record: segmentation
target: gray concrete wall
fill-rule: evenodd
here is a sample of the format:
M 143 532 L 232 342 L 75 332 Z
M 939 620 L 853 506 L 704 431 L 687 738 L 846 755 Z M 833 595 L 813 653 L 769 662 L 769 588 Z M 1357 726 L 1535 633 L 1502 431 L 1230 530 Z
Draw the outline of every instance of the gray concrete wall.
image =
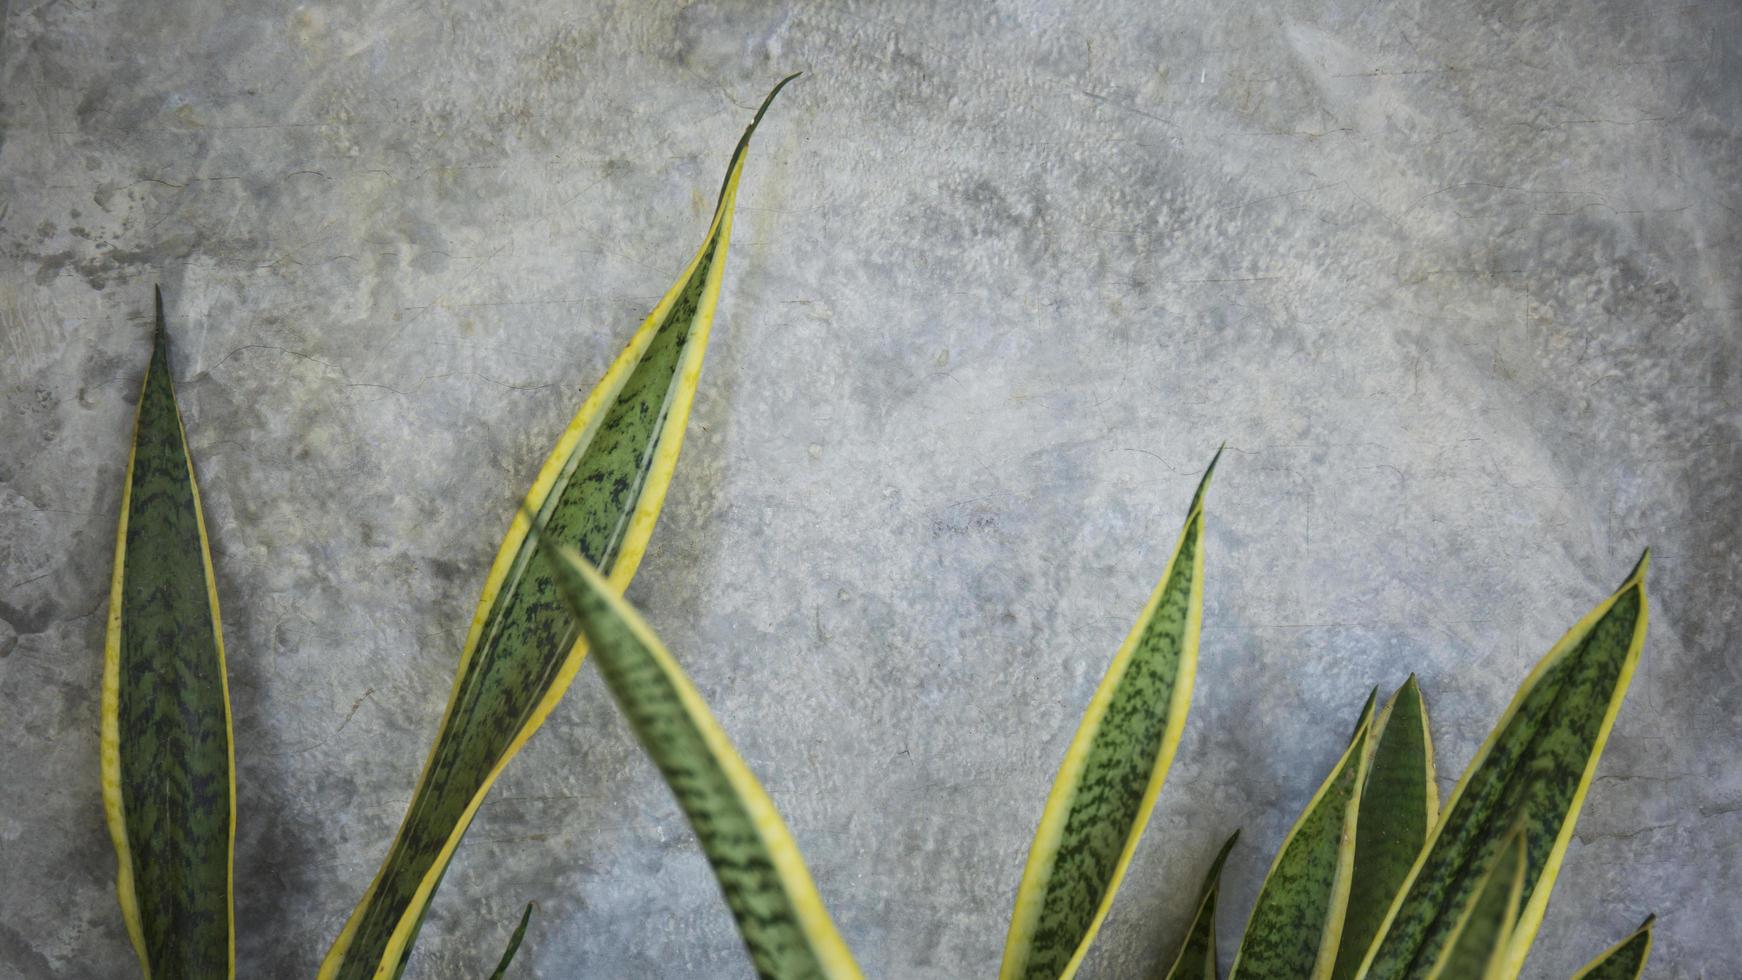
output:
M 1742 874 L 1738 550 L 1742 6 L 1575 0 L 1246 5 L 1122 0 L 1078 4 L 260 3 L 9 0 L 0 74 L 0 975 L 107 979 L 131 974 L 98 797 L 98 686 L 111 538 L 154 281 L 171 303 L 176 373 L 209 507 L 231 662 L 240 782 L 237 901 L 242 976 L 308 977 L 385 851 L 438 720 L 484 570 L 517 497 L 587 386 L 696 247 L 730 145 L 773 80 L 802 68 L 751 153 L 720 319 L 673 494 L 632 595 L 680 656 L 788 817 L 844 932 L 872 976 L 945 980 L 993 976 L 1022 859 L 1056 764 L 1095 681 L 1161 569 L 1198 472 L 1221 440 L 1230 446 L 1210 501 L 1204 659 L 1183 750 L 1086 977 L 1145 977 L 1181 929 L 1198 875 L 1229 827 L 1246 828 L 1224 891 L 1226 956 L 1275 846 L 1333 758 L 1369 687 L 1423 677 L 1449 786 L 1536 657 L 1654 545 L 1651 635 L 1527 975 L 1561 978 L 1653 909 L 1663 915 L 1655 978 L 1733 975 Z M 694 839 L 589 669 L 484 806 L 433 909 L 411 976 L 481 977 L 523 901 L 541 904 L 519 976 L 715 978 L 750 974 Z

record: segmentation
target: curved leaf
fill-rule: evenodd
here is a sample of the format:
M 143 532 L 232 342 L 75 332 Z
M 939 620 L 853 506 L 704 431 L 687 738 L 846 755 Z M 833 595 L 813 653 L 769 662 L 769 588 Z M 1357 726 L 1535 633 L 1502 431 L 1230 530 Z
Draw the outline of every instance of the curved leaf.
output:
M 503 980 L 509 967 L 523 942 L 535 904 L 530 902 L 526 906 L 505 950 L 491 975 L 489 980 Z
M 101 730 L 102 791 L 108 826 L 117 854 L 117 890 L 125 922 L 146 978 L 234 976 L 233 871 L 235 788 L 231 720 L 223 640 L 208 540 L 197 486 L 170 374 L 167 334 L 161 292 L 157 294 L 153 353 L 143 380 L 122 496 L 106 637 Z
M 1372 731 L 1375 693 L 1367 701 L 1348 747 L 1282 843 L 1264 882 L 1248 922 L 1230 975 L 1234 978 L 1326 978 L 1335 961 L 1351 884 L 1361 792 L 1371 755 L 1367 749 Z
M 1336 962 L 1331 975 L 1334 980 L 1347 980 L 1355 974 L 1386 913 L 1422 849 L 1438 815 L 1438 793 L 1435 778 L 1432 743 L 1424 700 L 1413 673 L 1375 718 L 1372 759 L 1363 787 L 1357 825 L 1354 871 Z
M 1513 826 L 1522 824 L 1527 855 L 1520 920 L 1509 945 L 1505 970 L 1515 974 L 1538 930 L 1577 817 L 1642 649 L 1648 616 L 1644 577 L 1650 558 L 1646 554 L 1620 588 L 1573 627 L 1535 667 L 1453 791 L 1443 815 L 1386 918 L 1358 976 L 1389 980 L 1418 976 L 1449 941 L 1456 914 L 1477 886 L 1477 873 Z
M 491 785 L 564 694 L 586 653 L 577 628 L 561 605 L 549 560 L 528 541 L 526 517 L 516 515 L 486 579 L 480 603 L 463 650 L 450 701 L 412 803 L 386 860 L 329 952 L 318 976 L 346 980 L 399 976 L 431 899 L 466 829 Z M 608 573 L 613 588 L 625 588 L 642 558 L 676 465 L 720 290 L 745 152 L 757 124 L 789 76 L 768 94 L 733 153 L 715 212 L 701 249 L 594 388 L 544 464 L 526 499 L 552 538 L 575 548 Z
M 1571 980 L 1639 980 L 1652 949 L 1655 916 L 1648 916 L 1636 931 L 1601 954 L 1577 973 Z
M 591 645 L 602 675 L 640 742 L 666 779 L 710 862 L 759 975 L 768 980 L 859 979 L 860 971 L 834 926 L 784 822 L 686 675 L 634 609 L 574 549 L 551 543 L 561 593 Z
M 1221 870 L 1240 834 L 1237 830 L 1223 845 L 1205 877 L 1194 917 L 1188 929 L 1180 951 L 1170 968 L 1163 974 L 1164 980 L 1218 980 L 1215 916 Z
M 1000 971 L 1001 980 L 1051 980 L 1073 977 L 1106 915 L 1154 805 L 1179 742 L 1194 683 L 1202 609 L 1203 559 L 1201 544 L 1203 498 L 1216 464 L 1213 458 L 1200 483 L 1166 571 L 1093 696 L 1053 784 L 1019 886 Z

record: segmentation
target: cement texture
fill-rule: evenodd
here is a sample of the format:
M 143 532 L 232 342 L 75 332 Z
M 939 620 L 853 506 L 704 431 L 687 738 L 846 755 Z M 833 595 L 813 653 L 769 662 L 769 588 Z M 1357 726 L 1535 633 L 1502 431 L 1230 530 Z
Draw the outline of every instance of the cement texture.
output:
M 1742 4 L 1577 0 L 1231 4 L 1206 0 L 996 3 L 161 2 L 0 0 L 0 977 L 105 979 L 137 975 L 116 903 L 98 787 L 99 682 L 113 533 L 154 282 L 168 297 L 177 381 L 207 504 L 230 658 L 239 777 L 236 901 L 241 977 L 310 977 L 395 833 L 441 713 L 486 567 L 520 495 L 582 395 L 698 245 L 729 150 L 769 85 L 800 69 L 751 150 L 719 319 L 673 491 L 631 596 L 681 659 L 787 817 L 842 930 L 872 977 L 954 980 L 995 975 L 1015 888 L 1046 789 L 1092 688 L 1162 569 L 1199 471 L 1228 442 L 1208 503 L 1206 612 L 1197 693 L 1178 761 L 1084 978 L 1146 978 L 1170 956 L 1204 868 L 1229 829 L 1245 828 L 1222 891 L 1224 966 L 1275 847 L 1339 751 L 1370 686 L 1423 680 L 1447 792 L 1533 662 L 1653 546 L 1651 633 L 1525 976 L 1563 978 L 1654 910 L 1662 916 L 1651 978 L 1734 977 L 1742 931 L 1742 623 L 1737 613 L 1742 468 Z M 480 811 L 424 928 L 408 978 L 484 976 L 525 901 L 540 905 L 515 976 L 697 980 L 751 975 L 731 921 L 680 813 L 589 666 Z

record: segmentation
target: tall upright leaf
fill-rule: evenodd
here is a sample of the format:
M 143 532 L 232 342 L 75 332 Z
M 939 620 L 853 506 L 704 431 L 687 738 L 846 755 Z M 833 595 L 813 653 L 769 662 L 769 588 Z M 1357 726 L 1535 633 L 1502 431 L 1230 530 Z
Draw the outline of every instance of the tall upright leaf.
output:
M 1621 587 L 1582 619 L 1537 664 L 1453 791 L 1442 817 L 1394 903 L 1358 975 L 1384 980 L 1418 976 L 1449 941 L 1456 914 L 1477 886 L 1477 873 L 1512 826 L 1522 824 L 1527 855 L 1520 920 L 1508 947 L 1506 970 L 1516 973 L 1540 926 L 1549 896 L 1602 751 L 1636 667 L 1649 617 L 1644 582 L 1649 555 L 1643 556 Z
M 1432 743 L 1424 700 L 1413 674 L 1375 718 L 1371 761 L 1361 794 L 1352 885 L 1332 979 L 1347 980 L 1355 974 L 1392 901 L 1408 875 L 1438 817 L 1438 793 L 1435 778 Z
M 1655 916 L 1648 916 L 1637 930 L 1601 954 L 1577 973 L 1571 980 L 1639 980 L 1652 949 Z
M 1201 480 L 1166 570 L 1093 696 L 1052 786 L 1017 893 L 1000 972 L 1001 980 L 1051 980 L 1073 977 L 1109 910 L 1175 754 L 1189 706 L 1195 675 L 1202 610 L 1203 558 L 1201 543 L 1204 496 L 1215 467 L 1214 458 Z
M 1362 788 L 1372 755 L 1367 749 L 1372 732 L 1375 696 L 1370 695 L 1346 750 L 1280 846 L 1255 903 L 1231 971 L 1232 978 L 1325 978 L 1335 963 L 1351 883 Z
M 1218 980 L 1216 936 L 1216 910 L 1221 870 L 1239 835 L 1237 831 L 1225 842 L 1206 875 L 1201 888 L 1197 906 L 1179 953 L 1170 967 L 1163 975 L 1163 980 Z
M 528 538 L 526 517 L 517 514 L 486 578 L 482 596 L 460 659 L 450 702 L 403 824 L 379 872 L 332 946 L 319 977 L 346 980 L 399 976 L 432 896 L 490 786 L 562 697 L 587 650 L 578 628 L 561 603 L 550 561 Z M 526 499 L 551 538 L 574 548 L 607 573 L 614 589 L 624 589 L 638 566 L 669 487 L 693 399 L 721 286 L 745 151 L 761 117 L 790 76 L 772 89 L 735 148 L 703 246 L 594 388 L 544 464 Z
M 235 796 L 234 764 L 224 647 L 209 546 L 199 494 L 170 375 L 169 348 L 162 298 L 157 292 L 154 349 L 142 384 L 120 508 L 106 638 L 101 727 L 102 790 L 108 826 L 117 854 L 117 889 L 125 923 L 146 978 L 227 977 L 235 975 L 232 885 Z
M 862 974 L 833 924 L 784 822 L 684 672 L 633 608 L 574 549 L 552 543 L 561 594 L 586 635 L 609 688 L 642 745 L 666 779 L 709 860 L 759 976 L 768 980 L 857 980 Z

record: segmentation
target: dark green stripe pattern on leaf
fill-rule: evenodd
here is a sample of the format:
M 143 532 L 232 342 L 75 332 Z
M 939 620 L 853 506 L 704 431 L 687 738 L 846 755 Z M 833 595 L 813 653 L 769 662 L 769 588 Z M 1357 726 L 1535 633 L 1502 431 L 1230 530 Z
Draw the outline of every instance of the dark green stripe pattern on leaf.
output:
M 1439 955 L 1455 924 L 1455 910 L 1466 906 L 1480 874 L 1513 827 L 1522 825 L 1527 856 L 1521 904 L 1528 906 L 1536 889 L 1553 885 L 1541 879 L 1558 838 L 1576 817 L 1574 806 L 1581 781 L 1595 762 L 1608 713 L 1625 693 L 1625 681 L 1638 654 L 1633 637 L 1644 613 L 1643 563 L 1612 600 L 1606 612 L 1580 636 L 1569 637 L 1570 648 L 1552 650 L 1534 681 L 1528 681 L 1485 756 L 1479 755 L 1440 822 L 1440 826 L 1383 936 L 1377 942 L 1366 976 L 1372 980 L 1397 980 L 1422 976 Z
M 1472 904 L 1464 911 L 1440 963 L 1429 971 L 1434 980 L 1483 980 L 1501 953 L 1501 948 L 1509 938 L 1517 917 L 1520 886 L 1524 860 L 1523 834 L 1515 831 L 1496 853 L 1494 861 L 1480 880 L 1480 884 L 1473 894 Z
M 1370 695 L 1346 751 L 1292 829 L 1261 888 L 1246 927 L 1231 976 L 1267 980 L 1271 978 L 1307 978 L 1313 976 L 1330 921 L 1340 913 L 1347 894 L 1338 895 L 1338 880 L 1345 858 L 1343 844 L 1358 802 L 1374 705 Z
M 483 621 L 463 675 L 458 680 L 445 722 L 400 832 L 350 934 L 329 955 L 328 967 L 342 980 L 370 979 L 408 916 L 414 916 L 411 938 L 421 927 L 429 902 L 413 909 L 419 888 L 433 875 L 437 888 L 447 868 L 436 866 L 454 834 L 464 832 L 466 812 L 571 663 L 571 651 L 580 634 L 557 593 L 548 559 L 529 541 L 521 541 Z M 608 573 L 616 564 L 663 442 L 681 427 L 681 420 L 667 421 L 676 398 L 694 380 L 684 368 L 700 359 L 685 354 L 709 300 L 709 278 L 728 247 L 722 210 L 731 207 L 729 192 L 752 134 L 772 99 L 790 78 L 779 83 L 762 104 L 733 153 L 707 242 L 615 397 L 600 410 L 597 423 L 568 458 L 536 515 L 550 539 L 573 548 Z M 413 946 L 407 941 L 391 974 L 398 977 Z
M 715 874 L 759 976 L 768 980 L 810 980 L 829 976 L 802 926 L 800 913 L 755 818 L 725 770 L 729 763 L 709 743 L 701 725 L 712 722 L 696 716 L 684 702 L 679 687 L 685 682 L 662 662 L 628 617 L 636 614 L 612 595 L 602 579 L 582 568 L 572 551 L 558 566 L 564 595 L 583 628 L 598 667 L 635 734 L 671 788 Z
M 1163 975 L 1163 980 L 1218 980 L 1216 937 L 1216 911 L 1221 870 L 1239 835 L 1237 830 L 1223 845 L 1204 879 L 1195 913 L 1173 964 Z
M 1652 932 L 1655 916 L 1647 918 L 1638 930 L 1582 968 L 1572 980 L 1639 980 L 1648 959 L 1652 943 Z
M 1430 834 L 1429 809 L 1433 786 L 1425 707 L 1417 681 L 1412 674 L 1381 714 L 1359 808 L 1354 873 L 1332 980 L 1348 980 L 1355 975 L 1392 902 Z
M 216 636 L 194 485 L 170 375 L 167 338 L 159 296 L 155 345 L 139 406 L 128 509 L 121 601 L 117 730 L 120 788 L 141 930 L 153 977 L 230 977 L 230 862 L 232 775 L 222 659 Z
M 1201 498 L 1215 467 L 1213 461 L 1201 481 L 1182 533 L 1169 578 L 1113 692 L 1080 773 L 1059 840 L 1022 974 L 1025 980 L 1053 980 L 1061 975 L 1079 950 L 1113 882 L 1115 871 L 1129 840 L 1142 832 L 1143 805 L 1171 722 L 1170 713 L 1184 657 L 1197 552 L 1201 543 L 1202 517 Z
M 560 600 L 549 560 L 529 537 L 522 545 L 487 617 L 426 773 L 368 907 L 352 938 L 339 976 L 352 980 L 372 978 L 379 957 L 470 802 L 556 680 L 580 631 Z M 551 492 L 541 519 L 549 536 L 576 549 L 598 566 L 610 570 L 655 453 L 671 396 L 681 380 L 677 370 L 718 244 L 714 241 L 587 445 L 579 449 Z

